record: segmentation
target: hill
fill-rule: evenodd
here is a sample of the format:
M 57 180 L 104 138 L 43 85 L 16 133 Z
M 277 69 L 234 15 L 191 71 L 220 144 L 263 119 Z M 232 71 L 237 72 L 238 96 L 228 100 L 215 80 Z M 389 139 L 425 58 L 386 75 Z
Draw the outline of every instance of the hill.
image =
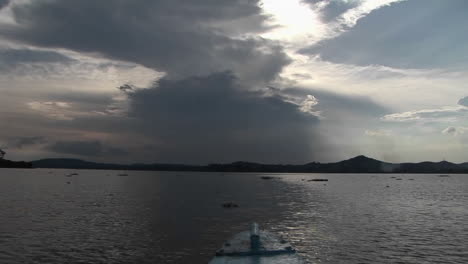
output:
M 0 168 L 31 168 L 32 166 L 33 165 L 29 162 L 19 161 L 12 161 L 4 159 L 0 159 Z
M 399 163 L 387 163 L 361 155 L 350 159 L 332 163 L 323 163 L 313 162 L 301 165 L 265 164 L 241 161 L 225 164 L 211 164 L 203 166 L 176 164 L 161 164 L 157 163 L 151 164 L 130 164 L 126 165 L 120 164 L 96 163 L 77 159 L 44 159 L 32 162 L 32 167 L 37 168 L 57 168 L 80 169 L 97 169 L 120 170 L 172 171 L 196 171 L 219 172 L 276 172 L 319 173 L 468 173 L 468 163 L 456 164 L 445 161 L 439 162 Z
M 176 164 L 131 164 L 127 165 L 123 164 L 98 163 L 86 161 L 78 159 L 40 159 L 42 160 L 32 161 L 32 166 L 35 168 L 52 168 L 75 169 L 95 169 L 118 170 L 148 170 L 187 171 L 187 170 L 194 171 L 201 166 L 180 165 Z

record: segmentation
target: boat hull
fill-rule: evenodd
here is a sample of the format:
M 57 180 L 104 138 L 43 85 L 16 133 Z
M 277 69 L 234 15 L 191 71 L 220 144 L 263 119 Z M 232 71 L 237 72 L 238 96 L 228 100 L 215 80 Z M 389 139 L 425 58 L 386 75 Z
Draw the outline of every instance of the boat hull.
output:
M 218 256 L 214 258 L 208 264 L 305 264 L 295 253 L 291 255 L 287 255 L 267 256 L 235 256 L 237 257 L 229 256 Z
M 216 252 L 216 256 L 208 264 L 273 264 L 281 263 L 284 264 L 303 264 L 305 263 L 298 255 L 289 243 L 271 233 L 264 231 L 259 231 L 257 236 L 259 241 L 259 247 L 254 250 L 252 248 L 252 239 L 251 232 L 246 231 L 238 234 L 224 243 L 222 247 Z

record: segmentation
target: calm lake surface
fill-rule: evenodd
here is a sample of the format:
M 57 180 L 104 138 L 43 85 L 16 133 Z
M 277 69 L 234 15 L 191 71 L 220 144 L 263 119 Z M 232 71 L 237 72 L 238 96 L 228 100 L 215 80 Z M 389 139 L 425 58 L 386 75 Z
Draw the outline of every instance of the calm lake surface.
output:
M 248 229 L 251 222 L 256 221 L 263 228 L 277 233 L 288 239 L 309 263 L 468 263 L 468 175 L 452 175 L 442 178 L 437 175 L 327 174 L 275 174 L 279 180 L 263 180 L 259 177 L 271 174 L 206 173 L 180 172 L 136 172 L 36 169 L 32 170 L 0 169 L 0 263 L 207 263 L 224 240 L 236 233 Z M 227 209 L 220 207 L 223 202 L 236 202 L 240 208 Z M 329 182 L 306 182 L 313 178 L 327 178 Z M 65 175 L 75 172 L 79 174 L 71 177 Z M 117 176 L 125 172 L 129 176 Z

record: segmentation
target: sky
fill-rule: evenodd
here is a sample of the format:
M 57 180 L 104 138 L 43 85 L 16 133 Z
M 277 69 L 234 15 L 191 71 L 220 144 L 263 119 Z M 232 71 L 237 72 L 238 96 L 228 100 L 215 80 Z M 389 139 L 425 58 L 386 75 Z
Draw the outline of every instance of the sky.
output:
M 389 162 L 441 161 L 468 162 L 468 10 L 468 0 L 201 0 L 194 1 L 174 0 L 0 0 L 0 148 L 7 152 L 6 158 L 20 160 L 63 157 L 102 162 L 131 163 L 175 163 L 202 164 L 241 161 L 300 164 L 314 161 L 330 162 L 363 155 Z

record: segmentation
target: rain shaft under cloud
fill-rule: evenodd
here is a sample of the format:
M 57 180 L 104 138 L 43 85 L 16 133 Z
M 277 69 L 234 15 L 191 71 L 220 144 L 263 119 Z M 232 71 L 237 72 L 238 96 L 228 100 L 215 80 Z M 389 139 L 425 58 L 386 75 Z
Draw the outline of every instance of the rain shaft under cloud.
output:
M 282 97 L 247 90 L 231 72 L 222 72 L 200 77 L 192 77 L 181 80 L 162 79 L 151 88 L 129 91 L 130 108 L 129 116 L 141 120 L 139 129 L 147 136 L 155 139 L 153 150 L 159 160 L 178 160 L 182 162 L 225 162 L 240 159 L 265 162 L 291 162 L 296 163 L 307 162 L 315 157 L 318 150 L 324 150 L 322 143 L 315 130 L 319 121 L 317 116 L 300 111 L 300 105 L 285 101 Z

